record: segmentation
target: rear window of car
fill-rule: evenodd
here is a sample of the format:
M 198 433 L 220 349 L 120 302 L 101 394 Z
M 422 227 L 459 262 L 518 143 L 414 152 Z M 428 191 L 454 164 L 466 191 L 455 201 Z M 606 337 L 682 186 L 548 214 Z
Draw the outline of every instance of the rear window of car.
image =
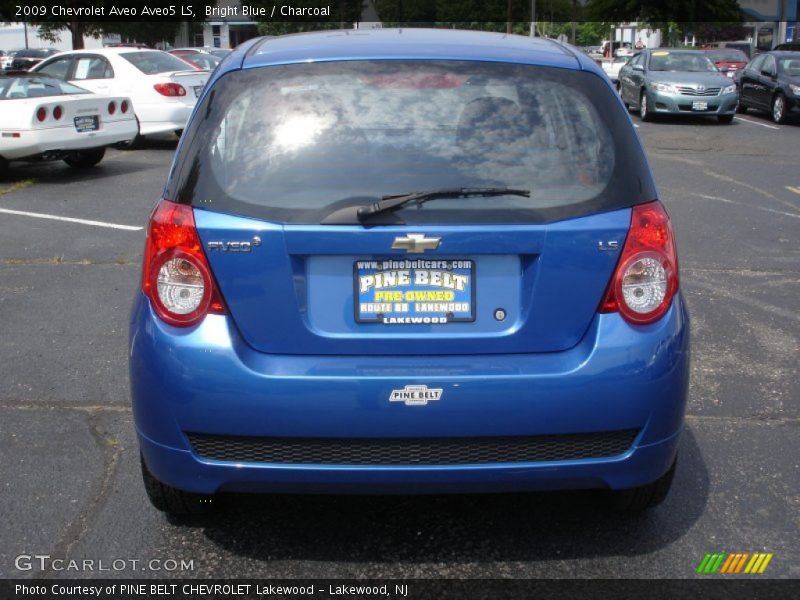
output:
M 736 50 L 722 50 L 718 51 L 707 52 L 709 58 L 713 61 L 743 62 L 748 62 L 747 56 L 742 51 Z
M 136 52 L 121 53 L 120 56 L 132 64 L 140 71 L 145 74 L 150 75 L 168 72 L 191 70 L 191 66 L 178 58 L 165 52 L 157 51 L 138 51 Z
M 0 77 L 0 100 L 7 100 L 42 97 L 49 97 L 70 94 L 87 94 L 91 92 L 63 81 L 47 77 Z
M 41 58 L 49 56 L 56 52 L 50 50 L 44 49 L 30 49 L 28 50 L 21 50 L 16 52 L 15 56 L 21 58 L 26 57 L 37 58 Z
M 530 190 L 530 197 L 508 196 L 433 200 L 420 207 L 413 205 L 396 212 L 406 223 L 487 221 L 498 222 L 539 222 L 632 205 L 655 198 L 651 177 L 627 115 L 605 80 L 591 73 L 544 67 L 491 62 L 394 60 L 333 62 L 265 67 L 232 72 L 219 79 L 196 111 L 167 187 L 168 198 L 200 207 L 290 223 L 318 223 L 337 209 L 374 202 L 385 195 L 452 187 L 507 187 Z

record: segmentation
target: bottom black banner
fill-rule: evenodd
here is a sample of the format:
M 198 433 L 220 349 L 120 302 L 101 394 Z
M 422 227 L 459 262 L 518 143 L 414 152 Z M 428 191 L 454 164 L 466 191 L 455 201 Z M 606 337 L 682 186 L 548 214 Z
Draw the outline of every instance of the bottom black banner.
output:
M 430 580 L 415 579 L 359 580 L 151 580 L 9 580 L 0 580 L 0 599 L 86 600 L 92 599 L 111 600 L 152 599 L 175 600 L 249 600 L 276 598 L 317 598 L 346 600 L 371 598 L 410 599 L 430 599 L 571 598 L 609 599 L 626 598 L 686 598 L 709 599 L 722 598 L 726 600 L 800 598 L 800 580 L 751 579 L 715 579 L 689 580 L 595 580 L 591 579 L 515 580 L 470 580 L 452 579 Z

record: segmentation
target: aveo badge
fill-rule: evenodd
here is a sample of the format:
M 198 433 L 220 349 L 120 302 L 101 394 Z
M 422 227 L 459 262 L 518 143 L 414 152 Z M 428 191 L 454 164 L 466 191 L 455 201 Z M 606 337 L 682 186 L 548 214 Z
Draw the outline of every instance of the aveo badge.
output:
M 440 388 L 436 389 L 427 387 L 427 385 L 407 385 L 402 389 L 392 390 L 389 400 L 392 402 L 403 402 L 409 406 L 422 406 L 427 405 L 429 401 L 435 401 L 440 399 L 443 390 Z

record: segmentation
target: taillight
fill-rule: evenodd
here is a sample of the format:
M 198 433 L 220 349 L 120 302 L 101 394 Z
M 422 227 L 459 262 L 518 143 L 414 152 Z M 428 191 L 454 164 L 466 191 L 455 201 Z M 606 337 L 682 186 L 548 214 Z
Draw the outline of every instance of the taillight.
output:
M 195 225 L 193 211 L 190 206 L 163 200 L 155 207 L 150 219 L 144 255 L 142 290 L 150 299 L 157 315 L 167 323 L 177 326 L 190 326 L 199 322 L 209 313 L 221 314 L 225 312 L 224 304 L 213 280 Z
M 123 114 L 127 113 L 129 108 L 128 102 L 126 101 L 122 101 L 120 105 L 120 109 Z
M 162 95 L 174 97 L 175 96 L 185 96 L 186 92 L 185 88 L 179 84 L 175 83 L 158 83 L 153 86 L 156 91 Z
M 108 114 L 111 115 L 115 114 L 116 110 L 116 104 L 114 101 L 110 101 L 108 105 L 107 110 L 108 110 Z
M 47 117 L 47 111 L 45 107 L 39 107 L 36 113 L 37 120 L 40 122 L 44 122 Z
M 619 312 L 628 322 L 636 324 L 648 324 L 657 320 L 666 313 L 679 286 L 678 263 L 674 238 L 668 215 L 660 201 L 633 207 L 630 228 L 615 271 L 603 301 L 600 306 L 600 313 Z
M 55 120 L 59 120 L 62 118 L 63 114 L 63 108 L 60 106 L 56 106 L 53 110 L 53 117 Z

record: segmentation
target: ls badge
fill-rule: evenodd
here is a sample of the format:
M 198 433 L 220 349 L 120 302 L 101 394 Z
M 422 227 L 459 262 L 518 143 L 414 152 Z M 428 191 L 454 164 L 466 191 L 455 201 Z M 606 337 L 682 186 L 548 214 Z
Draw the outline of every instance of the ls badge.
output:
M 443 391 L 441 388 L 435 389 L 430 389 L 425 385 L 407 385 L 402 389 L 393 390 L 389 398 L 390 402 L 403 402 L 408 406 L 422 406 L 427 405 L 429 401 L 435 401 L 440 399 Z

